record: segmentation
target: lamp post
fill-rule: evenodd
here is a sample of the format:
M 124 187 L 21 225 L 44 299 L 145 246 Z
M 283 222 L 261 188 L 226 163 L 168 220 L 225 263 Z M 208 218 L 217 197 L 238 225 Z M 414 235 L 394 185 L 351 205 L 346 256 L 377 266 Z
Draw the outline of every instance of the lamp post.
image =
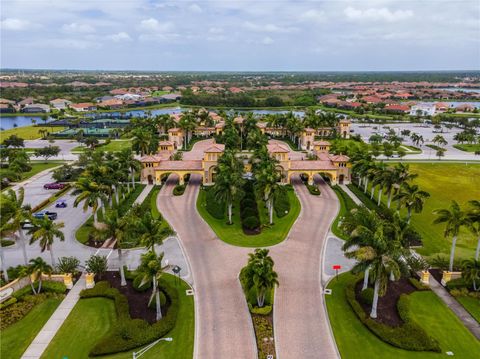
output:
M 137 359 L 154 346 L 159 342 L 161 341 L 165 341 L 169 342 L 173 341 L 173 338 L 169 337 L 165 338 L 161 338 L 151 343 L 142 349 L 137 352 L 133 352 L 133 356 L 132 357 L 133 359 Z
M 179 278 L 179 274 L 181 270 L 181 267 L 177 265 L 175 265 L 172 269 L 173 273 L 176 275 L 176 279 L 175 281 L 177 284 L 177 279 Z

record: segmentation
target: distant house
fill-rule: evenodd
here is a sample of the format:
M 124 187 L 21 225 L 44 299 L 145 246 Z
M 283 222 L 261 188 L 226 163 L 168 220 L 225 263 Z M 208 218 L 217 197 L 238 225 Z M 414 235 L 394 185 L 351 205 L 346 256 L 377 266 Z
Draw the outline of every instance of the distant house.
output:
M 34 103 L 34 99 L 30 97 L 28 98 L 26 98 L 18 102 L 17 105 L 21 106 L 19 107 L 24 107 L 24 106 L 33 104 Z
M 435 104 L 437 113 L 438 112 L 443 112 L 447 111 L 450 107 L 448 103 L 440 102 L 439 102 Z
M 109 100 L 114 99 L 114 96 L 107 96 L 109 95 L 95 98 L 96 103 L 97 102 L 101 102 Z
M 11 113 L 15 112 L 15 110 L 11 105 L 3 103 L 0 103 L 0 113 Z
M 471 112 L 476 108 L 473 105 L 469 104 L 461 104 L 456 107 L 455 106 L 456 111 L 463 112 Z
M 95 104 L 91 103 L 79 103 L 77 104 L 73 104 L 69 107 L 78 112 L 94 111 L 97 110 L 97 106 Z
M 176 93 L 171 93 L 173 94 L 166 94 L 159 97 L 160 102 L 174 102 L 180 100 L 182 96 L 180 94 Z
M 407 113 L 410 111 L 410 107 L 405 105 L 395 104 L 391 104 L 393 105 L 388 105 L 383 109 L 387 112 L 392 113 Z
M 72 102 L 68 100 L 64 99 L 53 99 L 55 100 L 51 100 L 49 103 L 52 107 L 59 110 L 64 109 L 65 109 L 72 104 Z
M 436 109 L 436 105 L 434 104 L 417 104 L 413 106 L 412 106 L 410 110 L 410 115 L 413 116 L 433 116 L 435 113 Z
M 378 97 L 374 96 L 366 96 L 361 99 L 364 101 L 368 104 L 378 104 L 384 101 Z
M 25 105 L 22 110 L 22 112 L 29 113 L 46 113 L 50 112 L 50 106 L 45 104 L 28 104 L 30 105 Z
M 124 103 L 122 100 L 116 98 L 108 100 L 104 101 L 103 101 L 98 104 L 99 107 L 104 108 L 115 109 L 119 109 L 123 107 Z
M 116 95 L 115 98 L 124 101 L 131 101 L 129 100 L 137 101 L 143 98 L 142 97 L 142 96 L 137 94 L 127 93 L 120 95 Z

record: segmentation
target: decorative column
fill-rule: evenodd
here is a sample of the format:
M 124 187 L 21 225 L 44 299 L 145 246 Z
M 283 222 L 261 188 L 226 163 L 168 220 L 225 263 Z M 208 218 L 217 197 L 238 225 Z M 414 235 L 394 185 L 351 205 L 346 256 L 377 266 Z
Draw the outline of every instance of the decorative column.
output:
M 94 273 L 87 273 L 86 276 L 86 288 L 89 289 L 94 287 L 95 286 L 94 277 Z
M 65 285 L 67 289 L 71 289 L 73 286 L 72 275 L 71 273 L 67 273 L 63 275 L 63 280 Z

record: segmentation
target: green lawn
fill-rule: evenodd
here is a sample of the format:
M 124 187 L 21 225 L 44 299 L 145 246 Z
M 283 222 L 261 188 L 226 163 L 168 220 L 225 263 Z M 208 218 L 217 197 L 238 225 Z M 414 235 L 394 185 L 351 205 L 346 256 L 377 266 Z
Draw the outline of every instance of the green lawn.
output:
M 480 323 L 480 299 L 471 297 L 469 296 L 459 296 L 461 297 L 456 297 L 457 301 L 461 303 L 468 312 Z
M 15 135 L 26 140 L 30 140 L 37 139 L 41 137 L 39 131 L 43 129 L 51 133 L 61 131 L 65 129 L 64 127 L 52 126 L 23 126 L 6 130 L 0 131 L 0 142 L 3 142 L 4 139 L 12 135 Z
M 345 240 L 347 239 L 343 232 L 339 228 L 340 219 L 345 216 L 347 212 L 356 207 L 355 202 L 351 199 L 349 195 L 343 191 L 343 189 L 339 186 L 332 186 L 333 189 L 339 200 L 340 206 L 340 210 L 331 227 L 333 234 L 340 238 Z
M 61 299 L 50 298 L 37 305 L 22 319 L 0 332 L 1 339 L 0 352 L 0 357 L 3 358 L 16 359 L 21 357 L 24 352 L 61 302 Z
M 327 287 L 333 290 L 331 295 L 326 295 L 326 302 L 335 339 L 342 358 L 346 359 L 353 358 L 357 359 L 388 358 L 402 359 L 407 358 L 437 358 L 446 357 L 445 352 L 452 351 L 457 358 L 467 359 L 480 357 L 480 343 L 463 325 L 459 320 L 432 291 L 418 292 L 411 294 L 412 313 L 415 319 L 428 333 L 439 341 L 443 353 L 419 352 L 408 351 L 396 348 L 382 341 L 371 332 L 360 321 L 349 305 L 345 296 L 345 287 L 353 277 L 349 272 L 339 276 L 338 280 L 332 280 Z
M 168 359 L 172 358 L 179 359 L 191 359 L 193 356 L 195 324 L 194 305 L 194 297 L 185 295 L 185 291 L 190 288 L 186 282 L 181 279 L 178 285 L 179 291 L 180 308 L 178 314 L 176 325 L 166 336 L 173 338 L 172 342 L 161 341 L 143 355 L 142 358 Z M 132 352 L 127 352 L 114 355 L 101 357 L 103 359 L 128 359 L 132 358 Z M 174 284 L 175 278 L 171 275 L 166 275 L 163 277 Z M 139 347 L 136 351 L 140 350 Z
M 471 152 L 475 152 L 480 151 L 480 144 L 455 144 L 457 145 L 453 145 L 453 147 L 462 151 Z
M 27 179 L 37 174 L 42 171 L 61 165 L 64 162 L 31 162 L 32 169 L 30 171 L 22 173 L 21 180 L 22 181 Z M 0 175 L 5 171 L 4 169 L 0 169 Z
M 131 149 L 132 145 L 132 140 L 130 139 L 122 139 L 118 140 L 113 140 L 110 142 L 111 143 L 98 145 L 95 150 L 99 150 L 109 152 L 118 152 L 124 149 Z M 84 151 L 86 147 L 82 145 L 76 147 L 71 150 L 73 152 L 82 152 Z
M 241 225 L 239 209 L 239 201 L 236 201 L 233 208 L 232 225 L 227 224 L 227 219 L 217 219 L 210 215 L 205 207 L 206 194 L 204 190 L 200 190 L 196 205 L 199 213 L 210 226 L 221 240 L 232 245 L 247 247 L 262 247 L 275 245 L 283 241 L 288 234 L 291 227 L 300 213 L 301 206 L 299 201 L 296 196 L 294 191 L 287 191 L 291 205 L 290 213 L 279 219 L 274 212 L 273 218 L 274 226 L 267 226 L 263 228 L 260 234 L 256 235 L 248 235 L 244 234 Z M 261 223 L 268 223 L 268 215 L 266 210 L 263 205 L 263 202 L 259 202 L 259 210 Z
M 88 354 L 93 346 L 101 336 L 105 334 L 116 321 L 115 306 L 113 300 L 105 298 L 90 298 L 79 300 L 41 357 L 46 359 L 53 358 L 83 359 L 88 358 Z
M 430 193 L 430 197 L 426 201 L 423 211 L 419 214 L 413 213 L 412 218 L 412 223 L 416 230 L 423 236 L 423 247 L 417 250 L 421 255 L 430 256 L 438 254 L 448 255 L 450 251 L 451 239 L 445 239 L 443 235 L 444 224 L 434 225 L 433 222 L 436 216 L 432 213 L 435 209 L 448 208 L 452 200 L 456 200 L 462 207 L 470 200 L 480 198 L 480 188 L 476 180 L 480 177 L 480 164 L 450 163 L 429 163 L 409 162 L 410 171 L 419 175 L 414 181 L 421 189 Z M 460 260 L 473 257 L 477 239 L 467 230 L 463 229 L 460 233 L 456 248 L 456 258 Z M 383 195 L 383 203 L 386 204 L 387 198 Z M 392 202 L 392 208 L 396 208 L 396 203 Z M 375 204 L 377 197 L 377 193 L 375 193 Z M 370 189 L 366 193 L 370 196 Z

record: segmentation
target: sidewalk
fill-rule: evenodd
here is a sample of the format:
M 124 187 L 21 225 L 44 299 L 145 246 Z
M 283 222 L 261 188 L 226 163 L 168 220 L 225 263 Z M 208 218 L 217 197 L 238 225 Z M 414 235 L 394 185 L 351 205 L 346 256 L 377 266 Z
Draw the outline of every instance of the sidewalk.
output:
M 363 203 L 348 187 L 344 184 L 340 184 L 341 189 L 348 194 L 355 203 L 357 205 L 363 205 Z
M 456 301 L 454 297 L 450 295 L 446 289 L 432 276 L 430 276 L 429 284 L 431 289 L 455 314 L 475 337 L 480 341 L 480 325 L 465 309 L 461 304 Z
M 140 206 L 153 188 L 155 186 L 152 184 L 147 184 L 146 186 L 136 199 L 134 202 L 134 204 L 140 204 Z
M 40 331 L 22 356 L 22 359 L 35 359 L 40 358 L 72 310 L 80 298 L 79 294 L 85 287 L 85 277 L 83 274 L 74 286 Z

